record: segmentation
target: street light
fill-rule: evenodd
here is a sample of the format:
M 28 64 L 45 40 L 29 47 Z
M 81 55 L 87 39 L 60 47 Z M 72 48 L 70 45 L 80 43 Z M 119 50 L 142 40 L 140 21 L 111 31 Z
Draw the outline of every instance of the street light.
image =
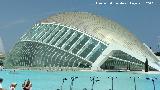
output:
M 61 83 L 60 89 L 56 89 L 58 90 L 62 90 L 63 86 L 65 80 L 67 80 L 67 78 L 63 78 L 62 81 L 62 85 Z
M 93 90 L 93 87 L 95 83 L 96 82 L 101 81 L 97 78 L 99 77 L 92 76 L 94 77 L 90 77 L 91 83 L 92 81 L 92 86 L 91 90 Z
M 114 77 L 107 77 L 112 79 L 112 90 L 113 90 L 113 86 L 114 84 L 113 83 Z M 115 78 L 117 78 L 116 76 Z
M 153 87 L 154 89 L 152 90 L 155 90 L 155 82 L 153 81 L 156 81 L 152 78 L 146 78 L 146 80 L 151 80 L 153 85 Z M 157 79 L 156 77 L 155 79 Z
M 137 89 L 136 80 L 135 76 L 134 78 L 133 76 L 134 86 L 135 90 Z M 131 76 L 130 78 L 132 78 Z M 138 78 L 140 78 L 139 76 Z
M 63 81 L 61 86 L 61 90 L 62 90 L 63 85 L 65 80 L 67 80 L 67 78 L 63 78 L 63 80 L 61 81 Z
M 73 88 L 73 84 L 74 80 L 78 78 L 79 77 L 71 77 L 71 81 L 70 90 L 74 89 Z

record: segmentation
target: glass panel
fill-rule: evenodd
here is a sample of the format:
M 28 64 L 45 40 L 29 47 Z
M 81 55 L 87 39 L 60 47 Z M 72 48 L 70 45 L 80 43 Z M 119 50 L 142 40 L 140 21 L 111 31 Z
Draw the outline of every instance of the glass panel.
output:
M 94 62 L 100 55 L 107 47 L 108 46 L 103 45 L 105 44 L 100 43 L 100 48 L 95 52 L 94 53 L 89 59 L 90 61 Z
M 45 30 L 41 32 L 36 39 L 37 40 L 38 40 L 46 34 L 47 30 L 43 29 Z
M 52 32 L 54 32 L 54 28 L 58 25 L 48 25 L 48 29 L 47 33 L 46 33 L 44 38 L 43 39 L 43 40 L 49 37 Z
M 42 32 L 43 32 L 43 28 L 46 26 L 44 24 L 40 25 L 40 26 L 36 32 L 36 36 L 32 31 L 27 33 L 27 38 L 29 35 L 30 39 L 32 36 L 31 35 L 35 35 L 33 39 L 37 38 L 38 35 Z M 32 34 L 32 33 L 33 33 L 34 34 Z
M 81 33 L 78 33 L 76 37 L 63 49 L 68 50 L 69 50 L 72 45 L 78 40 L 81 35 Z
M 64 26 L 59 26 L 59 30 L 61 30 L 63 27 Z
M 131 62 L 142 64 L 144 63 L 142 62 L 128 54 L 124 52 L 117 50 L 118 51 L 114 52 L 112 56 L 115 57 L 125 60 L 127 60 Z
M 93 39 L 92 40 L 92 41 L 90 45 L 79 55 L 84 58 L 91 52 L 93 48 L 97 45 L 98 41 L 97 41 Z
M 67 29 L 65 29 L 58 37 L 52 44 L 53 45 L 64 35 L 67 31 Z
M 76 54 L 84 45 L 89 39 L 89 37 L 88 36 L 84 36 L 84 38 L 72 51 L 72 53 Z
M 74 32 L 72 30 L 69 35 L 57 46 L 60 47 L 71 37 Z
M 46 43 L 49 43 L 53 38 L 59 31 L 59 30 L 53 34 L 50 38 L 51 39 L 48 39 Z

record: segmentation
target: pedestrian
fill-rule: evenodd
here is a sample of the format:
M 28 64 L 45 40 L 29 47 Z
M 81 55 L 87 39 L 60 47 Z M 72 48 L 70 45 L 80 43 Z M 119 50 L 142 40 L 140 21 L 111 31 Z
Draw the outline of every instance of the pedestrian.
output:
M 16 85 L 16 83 L 12 83 L 10 86 L 10 90 L 16 90 L 17 83 Z
M 4 90 L 2 86 L 3 79 L 1 77 L 0 79 L 0 90 Z
M 22 84 L 23 90 L 31 90 L 32 86 L 32 84 L 28 78 L 28 81 L 25 80 L 24 84 Z

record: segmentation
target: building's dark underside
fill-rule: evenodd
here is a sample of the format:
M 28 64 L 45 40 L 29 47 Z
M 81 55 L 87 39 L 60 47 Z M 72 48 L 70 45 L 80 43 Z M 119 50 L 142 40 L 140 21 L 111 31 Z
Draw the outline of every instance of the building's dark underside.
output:
M 7 59 L 9 60 L 7 62 L 11 65 L 6 65 L 9 66 L 18 66 L 35 67 L 74 67 L 87 68 L 91 66 L 91 64 L 81 58 L 64 51 L 59 49 L 52 46 L 51 46 L 44 44 L 36 42 L 32 42 L 26 41 L 25 42 L 21 42 L 17 43 L 15 47 L 12 51 Z
M 77 56 L 67 52 L 55 47 L 37 42 L 24 41 L 22 42 L 18 42 L 15 46 L 7 59 L 8 59 L 7 63 L 11 64 L 7 66 L 13 66 L 11 67 L 17 66 L 36 67 L 70 67 L 85 68 L 89 68 L 93 65 L 86 60 Z M 145 64 L 144 66 L 144 62 L 140 61 L 124 52 L 123 52 L 119 50 L 115 50 L 112 56 L 109 57 L 104 64 L 101 65 L 101 69 L 106 70 L 144 70 Z M 151 70 L 156 70 L 151 67 L 148 68 Z

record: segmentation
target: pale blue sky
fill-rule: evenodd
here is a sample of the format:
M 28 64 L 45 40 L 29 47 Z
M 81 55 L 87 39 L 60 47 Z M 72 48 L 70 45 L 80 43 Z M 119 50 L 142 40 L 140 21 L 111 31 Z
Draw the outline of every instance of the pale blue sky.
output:
M 160 37 L 160 7 L 159 0 L 151 0 L 149 1 L 153 1 L 157 4 L 149 5 L 144 5 L 144 4 L 137 6 L 129 5 L 125 6 L 121 5 L 112 5 L 114 6 L 108 5 L 96 5 L 96 0 L 1 0 L 0 3 L 0 36 L 3 40 L 5 48 L 7 52 L 13 47 L 16 42 L 26 31 L 30 29 L 33 24 L 36 23 L 42 19 L 46 18 L 51 15 L 53 15 L 59 12 L 78 11 L 88 12 L 109 18 L 119 23 L 123 26 L 125 27 L 136 36 L 143 42 L 144 42 L 149 46 L 151 46 L 154 50 L 158 50 L 157 46 L 158 42 L 158 37 Z M 107 0 L 100 0 L 103 1 L 109 1 Z M 141 2 L 144 0 L 138 0 Z M 114 0 L 109 0 L 112 1 L 116 1 Z M 126 0 L 121 0 L 124 1 Z

